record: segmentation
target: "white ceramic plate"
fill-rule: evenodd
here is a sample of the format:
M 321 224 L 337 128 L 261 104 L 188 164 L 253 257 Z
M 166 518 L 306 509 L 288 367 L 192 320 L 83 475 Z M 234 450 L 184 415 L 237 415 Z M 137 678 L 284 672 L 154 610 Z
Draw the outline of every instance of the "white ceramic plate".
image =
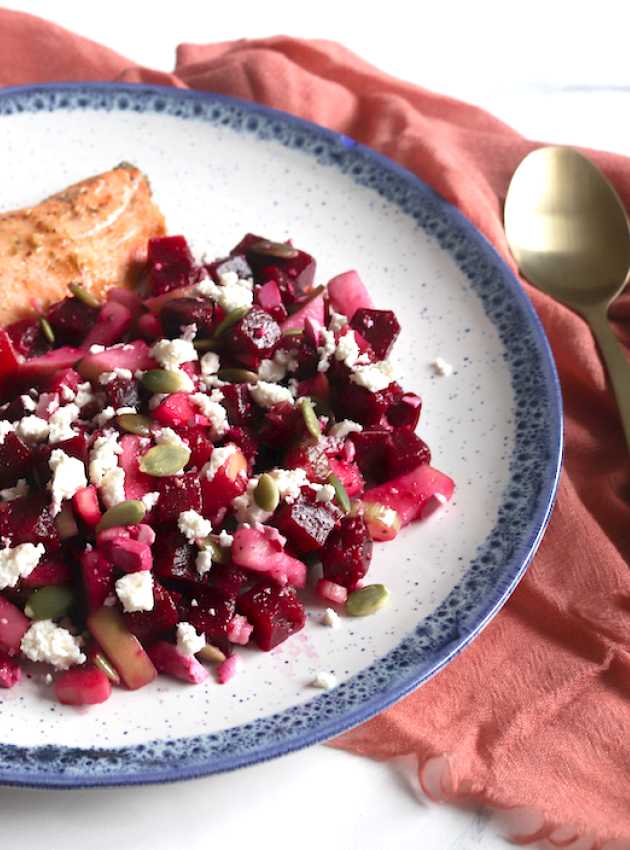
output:
M 290 237 L 318 258 L 318 282 L 356 267 L 381 308 L 394 308 L 403 327 L 394 355 L 404 387 L 420 392 L 424 400 L 420 432 L 433 449 L 433 464 L 451 475 L 458 484 L 454 501 L 436 517 L 404 530 L 394 542 L 377 547 L 369 579 L 387 583 L 393 603 L 374 617 L 344 621 L 341 630 L 326 629 L 313 609 L 306 629 L 269 654 L 244 649 L 245 671 L 227 685 L 186 686 L 163 678 L 140 692 L 117 690 L 108 703 L 82 712 L 53 703 L 48 689 L 32 680 L 0 695 L 0 782 L 60 786 L 160 781 L 224 770 L 286 752 L 340 732 L 376 713 L 430 676 L 463 647 L 501 606 L 522 574 L 541 536 L 553 502 L 561 450 L 561 412 L 556 374 L 541 326 L 509 270 L 471 224 L 408 172 L 349 139 L 279 113 L 229 99 L 178 90 L 112 85 L 56 85 L 0 91 L 1 209 L 31 204 L 68 184 L 128 159 L 147 172 L 171 233 L 185 233 L 197 247 L 221 256 L 248 230 L 280 240 Z M 323 694 L 308 686 L 315 673 L 322 670 L 334 672 L 340 686 Z M 439 355 L 454 365 L 453 376 L 437 378 L 429 365 Z

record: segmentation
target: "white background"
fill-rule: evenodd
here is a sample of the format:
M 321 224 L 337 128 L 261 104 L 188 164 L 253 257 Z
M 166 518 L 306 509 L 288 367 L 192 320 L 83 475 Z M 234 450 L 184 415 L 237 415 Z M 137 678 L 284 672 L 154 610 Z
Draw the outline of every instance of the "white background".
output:
M 113 48 L 134 62 L 169 72 L 173 68 L 175 44 L 186 41 L 199 43 L 280 34 L 338 40 L 390 74 L 485 107 L 529 137 L 630 153 L 630 5 L 624 0 L 602 0 L 598 3 L 562 0 L 429 2 L 390 0 L 386 3 L 258 0 L 224 3 L 177 1 L 78 3 L 69 0 L 14 2 L 10 7 L 45 17 Z M 321 746 L 282 759 L 231 774 L 175 785 L 66 793 L 0 789 L 1 848 L 108 850 L 164 850 L 186 845 L 187 850 L 209 850 L 214 847 L 370 850 L 420 850 L 496 850 L 507 847 L 494 824 L 482 812 L 432 805 L 417 792 L 409 759 L 384 766 Z

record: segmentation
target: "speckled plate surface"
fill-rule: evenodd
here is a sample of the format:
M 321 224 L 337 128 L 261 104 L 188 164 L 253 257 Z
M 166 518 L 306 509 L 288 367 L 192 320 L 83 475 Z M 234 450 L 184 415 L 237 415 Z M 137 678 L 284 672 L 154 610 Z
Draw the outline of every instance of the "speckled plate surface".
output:
M 116 691 L 110 702 L 83 712 L 57 705 L 36 678 L 0 695 L 0 783 L 64 787 L 167 781 L 225 770 L 279 755 L 337 734 L 373 715 L 423 682 L 456 655 L 495 614 L 521 577 L 541 537 L 553 503 L 561 454 L 561 405 L 555 368 L 539 321 L 508 268 L 469 222 L 408 172 L 349 139 L 277 112 L 216 96 L 169 89 L 108 85 L 56 85 L 0 91 L 1 209 L 31 204 L 69 183 L 128 159 L 148 173 L 171 232 L 185 232 L 197 246 L 220 256 L 249 229 L 279 239 L 290 237 L 316 255 L 320 282 L 348 268 L 358 268 L 379 306 L 395 309 L 403 329 L 394 354 L 403 384 L 424 396 L 421 433 L 434 450 L 434 464 L 454 477 L 458 487 L 452 505 L 434 518 L 404 530 L 394 542 L 377 547 L 370 578 L 390 586 L 393 603 L 374 617 L 346 621 L 335 631 L 320 625 L 321 608 L 311 607 L 307 629 L 269 654 L 244 650 L 245 671 L 227 685 L 186 686 L 163 679 L 139 692 Z M 324 694 L 307 686 L 319 670 L 333 671 L 340 686 Z M 454 365 L 454 374 L 446 379 L 434 376 L 429 364 L 439 354 Z

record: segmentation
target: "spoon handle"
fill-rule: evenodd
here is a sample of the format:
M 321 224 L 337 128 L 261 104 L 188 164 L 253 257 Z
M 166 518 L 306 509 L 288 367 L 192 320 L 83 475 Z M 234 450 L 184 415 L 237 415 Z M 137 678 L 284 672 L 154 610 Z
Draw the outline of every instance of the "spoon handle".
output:
M 620 414 L 628 448 L 630 449 L 630 363 L 618 339 L 612 330 L 608 320 L 606 307 L 600 306 L 587 311 L 585 316 L 595 337 L 606 365 L 610 381 L 613 388 Z

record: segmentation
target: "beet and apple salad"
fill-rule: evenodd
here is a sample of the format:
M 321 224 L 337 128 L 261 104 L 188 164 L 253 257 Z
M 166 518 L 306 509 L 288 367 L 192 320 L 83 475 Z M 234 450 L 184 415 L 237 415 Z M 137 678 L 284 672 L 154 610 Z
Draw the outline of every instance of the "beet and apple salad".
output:
M 422 399 L 398 385 L 388 358 L 401 327 L 393 311 L 376 308 L 356 271 L 339 274 L 325 286 L 315 285 L 315 259 L 292 245 L 248 234 L 224 259 L 196 262 L 182 236 L 151 238 L 140 288 L 112 288 L 102 304 L 78 281 L 69 296 L 43 312 L 0 330 L 0 539 L 0 686 L 9 688 L 19 683 L 22 666 L 51 685 L 59 702 L 81 706 L 106 701 L 115 685 L 138 690 L 161 673 L 196 685 L 207 679 L 212 664 L 219 683 L 228 681 L 249 649 L 271 650 L 303 628 L 307 617 L 300 591 L 306 588 L 323 602 L 321 625 L 338 626 L 341 616 L 371 615 L 387 603 L 387 587 L 366 581 L 375 541 L 391 541 L 404 525 L 427 516 L 451 498 L 454 481 L 431 466 L 430 449 L 416 433 Z M 322 672 L 312 684 L 330 688 L 334 676 Z

